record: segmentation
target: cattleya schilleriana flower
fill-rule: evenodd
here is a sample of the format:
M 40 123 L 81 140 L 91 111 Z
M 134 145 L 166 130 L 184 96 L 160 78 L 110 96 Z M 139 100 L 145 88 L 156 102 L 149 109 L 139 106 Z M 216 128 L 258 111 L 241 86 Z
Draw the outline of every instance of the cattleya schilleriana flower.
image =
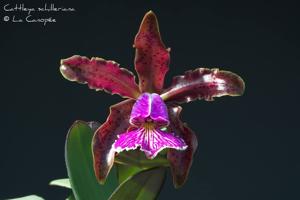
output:
M 155 15 L 151 10 L 144 17 L 134 41 L 134 46 L 136 53 L 134 62 L 140 85 L 136 84 L 133 73 L 124 68 L 120 68 L 116 62 L 97 58 L 89 58 L 76 55 L 61 61 L 60 71 L 67 80 L 88 84 L 90 88 L 105 91 L 112 94 L 117 94 L 128 99 L 110 107 L 110 113 L 105 123 L 96 130 L 93 140 L 93 146 L 94 168 L 97 179 L 103 184 L 114 162 L 115 155 L 125 150 L 139 149 L 144 152 L 148 159 L 154 159 L 162 149 L 167 149 L 167 157 L 172 173 L 175 187 L 181 186 L 185 181 L 192 163 L 194 153 L 197 147 L 197 140 L 193 131 L 184 123 L 180 120 L 179 116 L 182 109 L 178 104 L 198 99 L 211 100 L 215 97 L 225 96 L 223 95 L 237 96 L 242 94 L 244 90 L 244 82 L 239 76 L 228 71 L 220 71 L 216 69 L 199 68 L 192 71 L 187 71 L 184 75 L 174 77 L 172 84 L 164 90 L 163 86 L 165 74 L 169 70 L 170 50 L 166 48 L 161 39 L 157 20 Z

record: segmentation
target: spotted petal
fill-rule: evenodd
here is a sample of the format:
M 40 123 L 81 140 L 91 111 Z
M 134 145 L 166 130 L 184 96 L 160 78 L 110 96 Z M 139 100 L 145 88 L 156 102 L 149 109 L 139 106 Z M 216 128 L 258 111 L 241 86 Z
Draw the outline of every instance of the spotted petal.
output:
M 157 154 L 161 151 L 166 148 L 171 148 L 179 150 L 186 150 L 187 146 L 184 141 L 180 138 L 175 136 L 171 133 L 169 133 L 159 130 L 160 129 L 149 130 L 142 128 L 135 130 L 124 133 L 119 136 L 114 145 L 114 150 L 117 152 L 121 152 L 125 150 L 133 150 L 139 147 L 141 151 L 145 152 L 147 158 L 151 159 L 155 158 Z
M 166 48 L 161 39 L 157 19 L 154 13 L 150 10 L 144 17 L 139 30 L 135 38 L 134 45 L 136 49 L 135 62 L 135 68 L 138 74 L 139 80 L 139 87 L 142 92 L 151 92 L 160 93 L 163 87 L 165 74 L 169 69 L 170 56 L 169 55 L 169 49 Z
M 109 93 L 114 94 L 118 94 L 125 97 L 136 98 L 140 95 L 139 88 L 135 82 L 135 78 L 133 74 L 129 71 L 123 68 L 120 68 L 116 62 L 112 61 L 107 61 L 101 58 L 96 58 L 88 59 L 87 57 L 77 56 L 78 55 L 62 60 L 60 70 L 63 76 L 67 79 L 71 81 L 76 81 L 83 84 L 87 83 L 90 88 L 98 90 L 104 90 Z
M 173 183 L 175 187 L 176 188 L 180 187 L 184 184 L 187 179 L 191 165 L 192 165 L 193 157 L 198 145 L 196 136 L 192 130 L 185 124 L 180 120 L 179 116 L 182 109 L 180 106 L 170 106 L 169 109 L 169 115 L 171 123 L 170 124 L 170 130 L 174 132 L 175 134 L 176 135 L 180 137 L 184 140 L 188 147 L 185 151 L 180 151 L 173 149 L 168 150 L 167 158 L 169 161 L 172 174 L 173 178 Z
M 174 77 L 172 85 L 161 94 L 161 97 L 166 101 L 173 101 L 179 103 L 187 102 L 198 99 L 213 100 L 213 97 L 220 97 L 225 95 L 234 96 L 238 96 L 243 94 L 245 87 L 243 80 L 237 75 L 231 72 L 227 71 L 220 71 L 216 69 L 199 68 L 193 71 L 188 71 L 182 76 L 178 76 Z
M 93 154 L 94 168 L 96 176 L 100 183 L 104 183 L 107 176 L 114 162 L 114 152 L 112 146 L 116 139 L 118 135 L 126 131 L 129 126 L 129 118 L 130 114 L 134 101 L 129 99 L 121 102 L 117 104 L 110 107 L 110 113 L 105 123 L 98 128 L 93 138 Z

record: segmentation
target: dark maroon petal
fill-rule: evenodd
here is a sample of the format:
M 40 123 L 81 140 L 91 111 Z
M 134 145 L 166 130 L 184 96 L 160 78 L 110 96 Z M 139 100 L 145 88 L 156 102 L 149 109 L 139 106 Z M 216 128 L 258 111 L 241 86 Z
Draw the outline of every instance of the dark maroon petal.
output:
M 160 96 L 166 101 L 173 101 L 179 103 L 187 102 L 198 99 L 213 100 L 213 97 L 219 97 L 227 95 L 232 96 L 238 96 L 243 94 L 245 87 L 244 81 L 237 75 L 231 72 L 227 71 L 220 71 L 216 69 L 199 68 L 193 71 L 188 71 L 182 76 L 178 76 L 174 77 L 171 86 L 164 91 Z
M 136 101 L 132 109 L 131 115 L 130 118 L 130 123 L 135 126 L 139 127 L 149 119 L 152 119 L 156 126 L 157 127 L 167 126 L 169 123 L 168 117 L 168 113 L 166 105 L 159 95 L 155 93 L 149 94 L 151 93 L 143 93 Z
M 107 176 L 114 162 L 115 153 L 113 150 L 112 146 L 116 139 L 118 135 L 126 131 L 129 126 L 129 118 L 132 107 L 135 101 L 130 99 L 121 102 L 117 104 L 110 107 L 110 113 L 105 123 L 98 128 L 93 138 L 93 150 L 94 168 L 96 176 L 100 183 L 104 183 Z
M 188 147 L 186 150 L 182 151 L 175 150 L 173 149 L 169 149 L 167 156 L 167 157 L 169 161 L 172 174 L 173 178 L 173 183 L 176 189 L 180 187 L 184 184 L 187 179 L 191 165 L 192 165 L 193 157 L 198 145 L 196 136 L 192 130 L 185 124 L 180 120 L 179 116 L 182 109 L 180 106 L 173 106 L 175 107 L 170 106 L 169 109 L 170 124 L 169 127 L 171 131 L 175 133 L 175 135 L 183 139 L 187 145 Z
M 135 81 L 135 77 L 131 72 L 126 69 L 118 67 L 120 65 L 113 61 L 107 61 L 101 58 L 94 58 L 90 59 L 86 57 L 76 55 L 69 58 L 61 60 L 61 65 L 60 70 L 63 76 L 67 79 L 71 81 L 76 81 L 83 84 L 87 83 L 90 88 L 98 90 L 104 90 L 109 93 L 114 94 L 118 94 L 125 97 L 136 98 L 140 95 L 139 89 Z
M 163 87 L 165 74 L 169 69 L 169 62 L 170 58 L 169 53 L 170 50 L 166 48 L 161 39 L 158 23 L 157 19 L 154 13 L 150 10 L 144 17 L 139 30 L 135 38 L 134 45 L 136 49 L 135 62 L 135 68 L 138 74 L 139 80 L 139 87 L 142 92 L 153 92 L 160 93 Z

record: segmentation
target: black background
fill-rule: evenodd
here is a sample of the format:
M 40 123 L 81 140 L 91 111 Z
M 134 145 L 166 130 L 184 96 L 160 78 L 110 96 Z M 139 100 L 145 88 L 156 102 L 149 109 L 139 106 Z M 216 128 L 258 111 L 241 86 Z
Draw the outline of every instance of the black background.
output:
M 218 98 L 213 102 L 198 101 L 184 104 L 183 118 L 197 134 L 199 145 L 188 180 L 184 187 L 178 190 L 174 189 L 169 175 L 159 199 L 198 199 L 207 200 L 220 199 L 224 200 L 257 199 L 299 199 L 299 172 L 300 168 L 299 155 L 299 88 L 299 6 L 290 2 L 270 4 L 262 1 L 257 2 L 201 1 L 156 2 L 142 1 L 93 1 L 87 0 L 79 2 L 69 1 L 45 1 L 48 5 L 54 2 L 56 6 L 73 7 L 77 10 L 73 13 L 46 14 L 55 17 L 57 22 L 45 26 L 38 24 L 2 22 L 2 17 L 8 14 L 3 11 L 3 5 L 13 1 L 1 0 L 1 45 L 0 49 L 1 61 L 1 110 L 0 155 L 0 199 L 31 194 L 37 194 L 49 199 L 62 199 L 68 194 L 67 190 L 48 186 L 48 182 L 53 179 L 66 177 L 64 158 L 64 143 L 67 130 L 75 119 L 105 121 L 108 111 L 108 106 L 122 100 L 119 96 L 89 90 L 87 86 L 66 81 L 58 71 L 60 59 L 76 54 L 84 55 L 89 57 L 96 56 L 114 60 L 133 71 L 134 50 L 132 46 L 134 37 L 144 14 L 151 9 L 157 14 L 163 39 L 166 45 L 172 48 L 170 69 L 166 79 L 167 86 L 173 76 L 198 67 L 217 67 L 235 72 L 245 79 L 246 89 L 244 96 L 235 98 L 231 97 Z M 18 1 L 29 7 L 42 6 L 44 1 Z

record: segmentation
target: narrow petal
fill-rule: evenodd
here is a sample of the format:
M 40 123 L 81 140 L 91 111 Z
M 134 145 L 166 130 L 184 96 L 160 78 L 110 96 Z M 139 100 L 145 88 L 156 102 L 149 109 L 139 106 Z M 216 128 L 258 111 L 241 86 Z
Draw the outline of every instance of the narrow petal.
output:
M 179 117 L 181 110 L 182 110 L 180 106 L 175 106 L 173 107 L 169 107 L 170 125 L 170 130 L 174 132 L 175 134 L 176 135 L 180 137 L 184 140 L 188 147 L 185 151 L 178 151 L 174 149 L 170 149 L 168 152 L 167 157 L 169 161 L 172 174 L 173 178 L 173 183 L 176 189 L 180 187 L 184 184 L 187 179 L 191 165 L 192 165 L 193 157 L 198 145 L 196 136 L 193 131 L 189 128 L 188 129 L 187 125 L 182 122 Z
M 118 67 L 120 65 L 113 61 L 107 61 L 101 58 L 95 58 L 89 59 L 86 57 L 78 56 L 76 55 L 61 61 L 61 65 L 60 70 L 63 76 L 67 79 L 71 81 L 77 81 L 78 83 L 87 84 L 91 89 L 100 90 L 104 90 L 109 93 L 114 94 L 118 94 L 124 97 L 137 98 L 140 94 L 139 89 L 135 81 L 135 77 L 131 72 L 126 69 Z
M 130 118 L 130 123 L 135 126 L 139 127 L 148 119 L 146 118 L 151 118 L 158 127 L 165 126 L 169 124 L 167 107 L 166 106 L 164 102 L 158 94 L 143 93 L 137 100 L 132 109 L 131 115 Z
M 105 123 L 100 126 L 95 133 L 93 140 L 93 152 L 94 168 L 96 176 L 100 183 L 104 183 L 107 176 L 114 162 L 114 152 L 112 146 L 116 139 L 118 135 L 126 131 L 129 126 L 129 122 L 128 124 L 131 109 L 134 103 L 134 100 L 126 100 L 110 107 L 110 113 Z
M 219 97 L 227 95 L 232 96 L 238 96 L 243 94 L 245 87 L 244 81 L 237 75 L 231 72 L 227 71 L 220 71 L 216 69 L 199 68 L 193 71 L 188 71 L 182 76 L 178 76 L 174 77 L 172 85 L 161 94 L 162 99 L 166 101 L 173 101 L 179 103 L 187 102 L 198 99 L 213 100 L 213 97 Z
M 142 92 L 153 92 L 160 93 L 164 83 L 164 78 L 166 73 L 169 69 L 169 59 L 170 61 L 169 49 L 166 48 L 161 39 L 158 23 L 157 19 L 154 13 L 150 10 L 144 17 L 139 30 L 135 38 L 134 45 L 136 49 L 135 62 L 135 68 L 138 74 L 139 80 L 139 87 Z
M 143 128 L 127 132 L 120 135 L 114 144 L 114 150 L 117 152 L 121 152 L 125 150 L 133 150 L 140 146 L 140 151 L 144 151 L 147 158 L 151 159 L 155 158 L 157 154 L 161 151 L 166 148 L 171 148 L 179 150 L 186 150 L 187 146 L 182 138 L 177 137 L 170 133 L 164 132 L 158 129 L 154 130 L 149 130 Z

